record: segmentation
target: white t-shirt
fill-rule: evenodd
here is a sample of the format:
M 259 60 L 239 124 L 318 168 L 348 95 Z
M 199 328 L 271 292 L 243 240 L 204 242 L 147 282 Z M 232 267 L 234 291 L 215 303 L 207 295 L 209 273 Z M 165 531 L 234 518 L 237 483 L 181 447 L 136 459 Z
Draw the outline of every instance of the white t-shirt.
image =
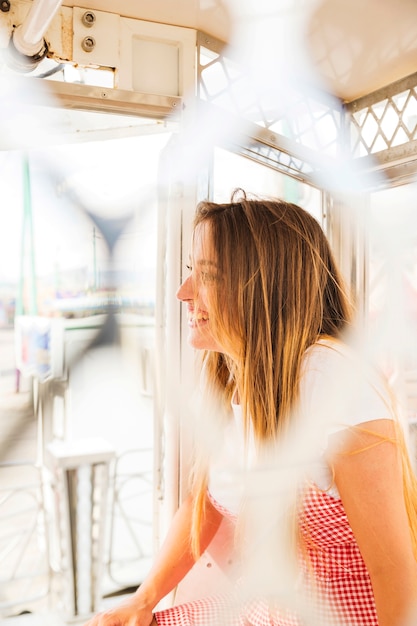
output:
M 285 487 L 292 480 L 296 481 L 303 475 L 334 497 L 339 497 L 333 482 L 332 473 L 325 459 L 329 436 L 345 428 L 378 419 L 394 419 L 390 394 L 382 376 L 355 355 L 348 346 L 331 339 L 322 339 L 307 350 L 302 364 L 300 386 L 300 408 L 295 420 L 297 425 L 284 448 L 277 450 L 277 460 L 274 466 L 257 463 L 253 436 L 251 432 L 245 442 L 242 411 L 240 405 L 232 404 L 232 416 L 225 430 L 223 443 L 219 448 L 211 466 L 209 482 L 209 489 L 213 497 L 223 506 L 234 514 L 238 513 L 249 482 L 252 492 L 271 492 L 271 480 L 276 485 L 280 480 Z

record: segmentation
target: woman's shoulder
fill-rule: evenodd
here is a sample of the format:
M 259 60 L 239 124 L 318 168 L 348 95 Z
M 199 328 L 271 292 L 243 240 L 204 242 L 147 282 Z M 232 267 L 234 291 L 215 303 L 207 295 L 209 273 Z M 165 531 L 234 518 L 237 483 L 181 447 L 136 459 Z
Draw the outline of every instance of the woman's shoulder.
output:
M 348 424 L 364 422 L 369 420 L 383 418 L 392 418 L 394 405 L 392 391 L 385 376 L 367 354 L 365 350 L 359 350 L 346 342 L 330 337 L 321 337 L 318 341 L 308 348 L 303 359 L 301 375 L 301 391 L 303 395 L 307 395 L 311 401 L 315 398 L 320 399 L 321 404 L 326 397 L 326 404 L 332 403 L 344 407 L 344 413 L 349 415 Z
M 316 342 L 308 347 L 304 355 L 303 362 L 303 370 L 322 370 L 328 367 L 333 367 L 339 363 L 341 367 L 344 363 L 346 367 L 348 363 L 353 361 L 355 355 L 353 349 L 346 343 L 336 338 L 324 336 L 319 338 Z

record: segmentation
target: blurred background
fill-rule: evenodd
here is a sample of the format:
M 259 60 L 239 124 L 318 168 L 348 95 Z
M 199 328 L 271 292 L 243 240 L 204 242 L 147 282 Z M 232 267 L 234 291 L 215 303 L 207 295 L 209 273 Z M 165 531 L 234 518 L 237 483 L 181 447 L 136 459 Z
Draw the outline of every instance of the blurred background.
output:
M 414 459 L 414 431 L 417 414 L 417 222 L 416 199 L 417 151 L 417 6 L 413 0 L 239 0 L 87 0 L 82 7 L 65 0 L 2 0 L 0 8 L 0 624 L 83 624 L 89 615 L 138 587 L 185 491 L 190 460 L 192 404 L 196 383 L 195 356 L 186 344 L 186 323 L 175 295 L 187 262 L 193 212 L 198 200 L 228 201 L 234 188 L 297 202 L 321 222 L 357 302 L 361 332 L 357 339 L 366 354 L 380 359 L 401 400 L 402 414 Z M 217 539 L 176 592 L 176 603 L 227 582 L 229 528 L 225 524 Z

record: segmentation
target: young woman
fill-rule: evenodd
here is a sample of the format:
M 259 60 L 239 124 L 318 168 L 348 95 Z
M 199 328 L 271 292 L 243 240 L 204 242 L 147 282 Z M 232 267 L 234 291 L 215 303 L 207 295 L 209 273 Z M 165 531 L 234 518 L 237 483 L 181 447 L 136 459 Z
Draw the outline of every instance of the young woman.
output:
M 133 596 L 116 608 L 95 616 L 87 626 L 211 626 L 296 626 L 304 624 L 347 626 L 406 626 L 417 623 L 417 495 L 415 479 L 389 391 L 382 378 L 357 357 L 346 341 L 353 323 L 350 304 L 323 230 L 312 216 L 296 205 L 276 200 L 250 200 L 244 196 L 227 204 L 201 203 L 196 210 L 189 274 L 176 294 L 187 306 L 190 345 L 204 352 L 203 375 L 210 405 L 214 431 L 206 438 L 215 444 L 200 450 L 189 496 L 180 506 L 167 537 L 149 575 Z M 236 547 L 243 553 L 235 595 L 210 597 L 153 613 L 158 602 L 182 580 L 217 532 L 224 515 L 236 522 Z

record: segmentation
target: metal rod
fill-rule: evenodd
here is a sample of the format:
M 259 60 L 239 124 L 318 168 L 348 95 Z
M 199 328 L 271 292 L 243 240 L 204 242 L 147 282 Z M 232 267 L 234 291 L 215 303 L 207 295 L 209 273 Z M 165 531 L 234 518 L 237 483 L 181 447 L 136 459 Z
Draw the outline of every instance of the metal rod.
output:
M 42 48 L 44 35 L 57 11 L 62 3 L 62 0 L 33 0 L 30 10 L 24 21 L 16 30 L 14 36 L 14 45 L 19 52 L 28 56 L 32 56 L 38 54 Z

